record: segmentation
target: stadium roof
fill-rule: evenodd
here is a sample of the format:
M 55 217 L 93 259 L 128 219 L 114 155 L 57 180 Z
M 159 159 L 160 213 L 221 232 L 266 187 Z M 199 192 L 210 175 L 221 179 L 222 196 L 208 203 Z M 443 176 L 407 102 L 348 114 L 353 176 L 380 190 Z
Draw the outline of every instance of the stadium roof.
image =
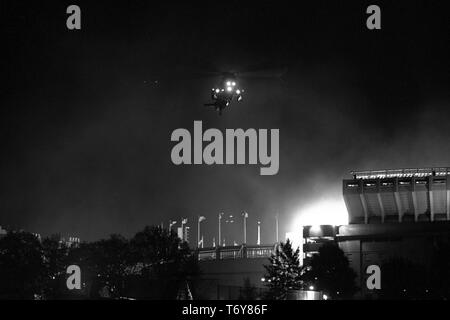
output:
M 393 178 L 400 177 L 398 178 L 407 177 L 417 177 L 440 176 L 445 176 L 450 175 L 450 167 L 438 167 L 434 168 L 430 167 L 431 168 L 417 168 L 395 169 L 374 170 L 358 171 L 351 171 L 351 173 L 355 179 L 374 179 Z

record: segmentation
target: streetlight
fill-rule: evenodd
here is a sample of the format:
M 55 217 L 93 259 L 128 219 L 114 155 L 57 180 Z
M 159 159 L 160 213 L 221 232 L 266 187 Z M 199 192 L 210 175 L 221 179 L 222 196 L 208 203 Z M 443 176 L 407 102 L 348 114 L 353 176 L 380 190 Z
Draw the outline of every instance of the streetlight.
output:
M 257 228 L 257 244 L 258 246 L 261 245 L 260 236 L 260 221 L 256 222 L 258 223 Z
M 244 244 L 248 243 L 247 242 L 246 239 L 247 241 L 246 226 L 246 220 L 248 217 L 248 213 L 244 211 L 242 214 L 244 219 L 243 223 L 244 231 Z
M 221 220 L 224 213 L 222 211 L 220 214 L 219 212 L 218 221 L 218 247 L 220 247 L 221 243 L 222 239 L 221 241 Z
M 203 216 L 199 216 L 198 219 L 198 244 L 197 246 L 199 249 L 200 245 L 200 239 L 201 235 L 200 228 L 200 223 L 205 220 L 207 219 Z M 203 238 L 202 236 L 201 244 L 201 248 L 203 248 Z

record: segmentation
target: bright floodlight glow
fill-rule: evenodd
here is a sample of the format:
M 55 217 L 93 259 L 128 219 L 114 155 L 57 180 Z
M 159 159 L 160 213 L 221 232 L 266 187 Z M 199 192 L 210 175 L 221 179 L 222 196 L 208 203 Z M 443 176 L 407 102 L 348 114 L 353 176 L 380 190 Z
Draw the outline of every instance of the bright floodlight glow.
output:
M 234 82 L 232 82 L 232 86 L 235 86 L 237 84 Z
M 294 225 L 296 230 L 304 226 L 313 226 L 313 228 L 317 228 L 321 225 L 343 225 L 348 224 L 348 213 L 343 199 L 338 200 L 336 199 L 331 199 L 327 200 L 320 200 L 308 206 L 299 209 L 296 214 Z
M 239 94 L 242 92 L 240 90 L 236 90 L 236 93 Z
M 323 298 L 324 300 L 328 300 L 328 296 L 325 294 L 323 294 Z
M 232 87 L 228 86 L 230 87 L 227 87 L 227 91 L 230 91 L 228 92 L 232 91 Z
M 231 82 L 229 81 L 227 81 L 226 84 L 227 86 L 231 86 Z
M 218 89 L 216 89 L 215 92 L 218 93 L 221 91 Z
M 310 291 L 314 290 L 314 286 L 309 286 L 309 290 L 312 290 Z

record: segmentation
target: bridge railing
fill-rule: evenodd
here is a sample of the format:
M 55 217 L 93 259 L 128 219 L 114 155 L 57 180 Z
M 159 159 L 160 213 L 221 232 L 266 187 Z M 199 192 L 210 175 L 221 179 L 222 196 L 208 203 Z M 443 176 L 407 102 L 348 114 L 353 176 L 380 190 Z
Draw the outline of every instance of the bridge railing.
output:
M 240 246 L 231 246 L 212 248 L 197 249 L 196 253 L 199 261 L 215 260 L 232 259 L 242 259 L 265 258 L 269 258 L 275 249 L 275 245 L 268 245 L 250 246 L 242 245 Z

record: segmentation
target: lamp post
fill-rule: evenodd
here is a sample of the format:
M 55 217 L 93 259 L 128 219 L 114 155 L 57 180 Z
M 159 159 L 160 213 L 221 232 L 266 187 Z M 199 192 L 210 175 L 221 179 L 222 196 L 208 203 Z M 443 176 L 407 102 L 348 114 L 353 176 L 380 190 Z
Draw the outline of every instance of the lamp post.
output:
M 200 227 L 201 222 L 207 219 L 203 216 L 199 216 L 198 219 L 198 243 L 197 247 L 199 248 L 200 246 L 200 242 L 201 242 L 201 246 L 203 249 L 203 237 L 201 237 Z M 201 241 L 200 239 L 201 238 Z
M 248 243 L 247 242 L 246 226 L 246 220 L 248 217 L 248 213 L 244 211 L 242 214 L 243 216 L 244 222 L 243 220 L 244 234 L 244 244 Z
M 221 212 L 220 214 L 219 212 L 218 221 L 218 247 L 222 246 L 221 245 L 222 240 L 221 239 L 221 221 L 223 214 L 223 212 Z
M 257 230 L 257 245 L 260 245 L 261 244 L 260 237 L 260 221 L 258 221 Z

